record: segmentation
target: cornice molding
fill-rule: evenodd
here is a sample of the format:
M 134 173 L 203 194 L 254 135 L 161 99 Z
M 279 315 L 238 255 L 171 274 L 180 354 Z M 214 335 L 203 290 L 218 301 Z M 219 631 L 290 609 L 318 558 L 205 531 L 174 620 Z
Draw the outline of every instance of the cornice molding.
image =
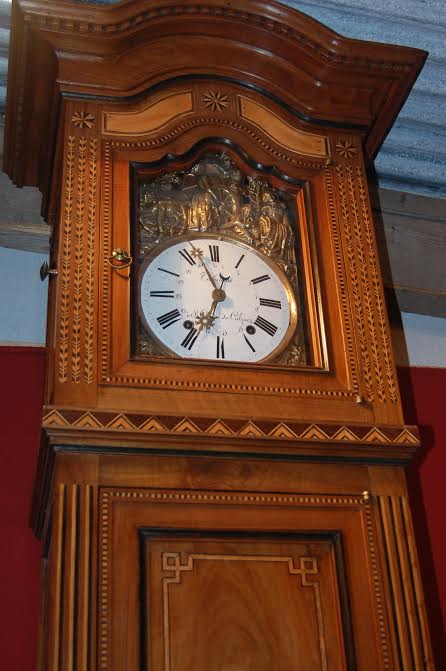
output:
M 156 20 L 161 22 L 169 17 L 206 17 L 257 25 L 286 37 L 300 44 L 313 53 L 314 58 L 320 58 L 331 64 L 341 64 L 358 70 L 362 68 L 381 70 L 390 70 L 397 73 L 409 72 L 411 64 L 398 59 L 390 49 L 388 54 L 384 51 L 380 58 L 364 57 L 361 41 L 341 36 L 308 16 L 273 1 L 253 0 L 237 2 L 222 6 L 218 0 L 208 0 L 195 5 L 184 5 L 168 0 L 140 9 L 141 0 L 125 0 L 121 3 L 109 6 L 91 15 L 79 16 L 78 9 L 73 10 L 73 3 L 58 2 L 58 16 L 52 13 L 49 5 L 47 15 L 39 9 L 44 9 L 49 0 L 41 0 L 37 3 L 33 0 L 20 0 L 24 22 L 38 29 L 52 33 L 68 33 L 73 36 L 89 34 L 109 37 L 118 34 L 134 34 L 144 29 L 149 29 Z M 97 51 L 102 52 L 101 46 Z
M 446 161 L 444 145 L 444 111 L 446 104 L 446 76 L 444 42 L 444 32 L 446 25 L 446 14 L 443 0 L 430 0 L 422 4 L 417 0 L 362 0 L 358 4 L 349 0 L 285 0 L 284 4 L 307 14 L 343 35 L 363 39 L 392 42 L 418 47 L 429 51 L 429 58 L 408 99 L 404 105 L 395 124 L 377 157 L 375 163 L 381 188 L 392 188 L 407 192 L 446 198 Z M 6 105 L 6 80 L 11 0 L 0 0 L 0 110 Z M 92 8 L 112 9 L 118 4 L 118 0 L 76 0 L 76 4 Z M 432 154 L 425 150 L 433 144 L 435 148 Z
M 127 0 L 113 5 L 95 5 L 62 1 L 56 4 L 50 0 L 18 0 L 13 9 L 5 152 L 5 170 L 17 185 L 38 185 L 45 194 L 41 176 L 50 172 L 50 145 L 36 150 L 32 139 L 44 129 L 51 134 L 56 127 L 55 102 L 62 92 L 121 97 L 139 93 L 169 77 L 204 72 L 209 68 L 216 74 L 245 79 L 274 91 L 278 78 L 290 82 L 284 102 L 311 119 L 364 126 L 366 156 L 372 158 L 384 139 L 425 60 L 425 51 L 381 44 L 378 58 L 374 44 L 341 36 L 306 15 L 279 3 L 262 0 L 235 0 L 230 6 L 222 0 L 211 0 L 195 5 L 164 0 L 148 5 L 142 0 Z M 146 43 L 159 50 L 171 36 L 176 36 L 177 49 L 171 53 L 164 65 L 160 61 L 153 72 L 153 63 L 148 59 Z M 219 46 L 206 61 L 202 36 L 212 34 Z M 123 68 L 110 79 L 110 58 L 118 58 Z M 255 52 L 259 57 L 247 75 L 245 65 L 246 57 Z M 89 74 L 95 83 L 84 81 L 83 62 L 92 70 Z M 31 108 L 30 100 L 42 100 L 41 109 Z M 187 57 L 183 56 L 183 43 L 189 45 Z M 131 59 L 137 58 L 139 68 L 131 67 Z M 40 65 L 38 76 L 32 71 L 38 61 Z M 333 100 L 329 110 L 324 101 Z M 76 59 L 80 66 L 73 69 Z

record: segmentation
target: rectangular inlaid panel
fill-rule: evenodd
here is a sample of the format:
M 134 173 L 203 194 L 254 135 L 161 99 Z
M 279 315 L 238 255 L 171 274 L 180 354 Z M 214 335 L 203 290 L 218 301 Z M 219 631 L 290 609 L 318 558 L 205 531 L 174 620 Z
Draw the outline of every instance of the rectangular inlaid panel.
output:
M 231 535 L 217 536 L 166 532 L 161 535 L 141 531 L 143 548 L 142 635 L 145 658 L 142 668 L 159 671 L 235 671 L 239 669 L 261 671 L 322 671 L 346 669 L 334 545 L 332 541 L 279 535 L 273 536 Z
M 362 496 L 346 496 L 241 492 L 219 492 L 196 490 L 103 487 L 100 494 L 98 622 L 99 671 L 339 671 L 389 671 L 393 670 L 370 499 Z

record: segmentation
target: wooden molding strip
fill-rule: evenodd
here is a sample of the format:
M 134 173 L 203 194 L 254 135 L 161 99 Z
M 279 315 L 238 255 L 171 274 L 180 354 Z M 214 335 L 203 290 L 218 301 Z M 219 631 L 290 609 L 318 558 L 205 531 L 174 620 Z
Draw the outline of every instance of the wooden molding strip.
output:
M 55 430 L 68 430 L 77 432 L 81 435 L 86 432 L 90 433 L 107 431 L 111 434 L 121 434 L 185 436 L 203 436 L 215 438 L 234 438 L 248 440 L 264 440 L 278 442 L 291 442 L 368 445 L 404 446 L 414 448 L 420 445 L 417 426 L 400 426 L 396 427 L 361 425 L 320 424 L 308 423 L 241 420 L 200 417 L 159 416 L 96 410 L 80 409 L 76 410 L 47 406 L 44 411 L 43 428 L 51 432 Z

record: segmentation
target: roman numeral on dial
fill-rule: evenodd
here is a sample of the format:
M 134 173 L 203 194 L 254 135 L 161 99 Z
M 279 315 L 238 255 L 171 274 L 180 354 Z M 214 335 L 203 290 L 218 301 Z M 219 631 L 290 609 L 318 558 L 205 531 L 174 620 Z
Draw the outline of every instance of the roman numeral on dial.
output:
M 210 256 L 212 262 L 220 262 L 219 249 L 218 245 L 209 245 Z
M 244 337 L 245 340 L 252 352 L 254 352 L 256 351 L 254 347 L 245 334 Z
M 267 320 L 262 317 L 258 316 L 255 321 L 254 324 L 267 333 L 271 336 L 274 336 L 277 331 L 277 327 L 273 324 Z
M 270 279 L 270 276 L 268 275 L 263 275 L 252 279 L 251 282 L 253 284 L 257 284 L 266 281 Z
M 180 312 L 176 309 L 171 311 L 164 314 L 157 318 L 158 323 L 165 329 L 173 324 L 178 321 L 181 317 Z
M 166 297 L 173 298 L 174 296 L 174 291 L 172 290 L 164 290 L 162 291 L 150 291 L 150 296 L 153 297 Z
M 197 329 L 193 327 L 186 336 L 180 345 L 189 350 L 191 350 L 194 344 L 198 337 L 199 333 Z
M 236 265 L 235 266 L 236 270 L 237 269 L 243 260 L 245 256 L 244 253 L 239 259 Z
M 192 266 L 195 265 L 195 261 L 193 257 L 191 256 L 187 250 L 183 249 L 184 250 L 179 250 L 179 254 Z
M 216 353 L 216 358 L 219 358 L 224 359 L 225 357 L 224 342 L 224 338 L 220 338 L 220 336 L 217 336 Z
M 180 277 L 180 275 L 176 273 L 166 269 L 159 267 L 157 269 L 162 272 L 169 274 L 176 277 Z
M 270 307 L 274 308 L 281 309 L 281 301 L 276 300 L 272 299 L 259 298 L 259 301 L 261 306 Z

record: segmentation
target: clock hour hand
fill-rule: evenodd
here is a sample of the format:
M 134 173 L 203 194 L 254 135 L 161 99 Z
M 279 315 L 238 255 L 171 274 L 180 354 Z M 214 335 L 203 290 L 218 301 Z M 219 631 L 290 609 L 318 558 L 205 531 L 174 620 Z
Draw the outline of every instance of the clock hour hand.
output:
M 204 328 L 208 332 L 213 324 L 215 317 L 213 316 L 217 305 L 219 301 L 215 300 L 211 303 L 211 307 L 208 312 L 201 312 L 199 316 L 197 317 L 196 322 L 198 329 L 199 334 Z
M 189 243 L 199 259 L 199 260 L 205 271 L 213 287 L 217 290 L 218 288 L 216 283 L 208 268 L 207 267 L 202 258 L 203 252 L 195 247 L 194 246 L 190 240 Z
M 214 315 L 216 308 L 218 304 L 226 299 L 226 294 L 222 287 L 227 278 L 223 278 L 221 283 L 220 288 L 215 288 L 212 294 L 212 298 L 213 300 L 210 308 L 207 313 L 202 312 L 197 319 L 196 323 L 199 327 L 199 332 L 205 328 L 208 332 L 215 319 Z

